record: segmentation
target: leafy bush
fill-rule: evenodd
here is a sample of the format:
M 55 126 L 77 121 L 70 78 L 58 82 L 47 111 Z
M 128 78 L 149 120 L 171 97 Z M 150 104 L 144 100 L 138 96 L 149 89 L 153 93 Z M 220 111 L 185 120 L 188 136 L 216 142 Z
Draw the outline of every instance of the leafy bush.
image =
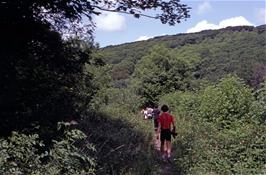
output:
M 163 100 L 168 99 L 168 103 L 172 101 L 175 107 L 173 111 L 176 118 L 177 131 L 179 136 L 175 142 L 176 150 L 175 156 L 178 164 L 184 172 L 194 174 L 264 174 L 266 171 L 265 164 L 266 166 L 266 128 L 264 124 L 258 121 L 261 117 L 252 115 L 258 114 L 262 114 L 262 108 L 251 108 L 256 103 L 262 104 L 263 94 L 263 90 L 260 91 L 258 101 L 252 96 L 251 89 L 244 85 L 241 80 L 235 77 L 230 76 L 223 79 L 217 85 L 208 87 L 194 98 L 194 102 L 187 103 L 192 104 L 191 108 L 187 108 L 186 101 L 183 93 L 176 93 L 172 95 L 162 97 Z M 254 111 L 259 109 L 261 111 Z
M 159 104 L 167 104 L 169 107 L 172 113 L 177 117 L 181 116 L 185 118 L 193 117 L 191 116 L 196 113 L 194 111 L 198 105 L 198 98 L 196 93 L 187 91 L 185 92 L 178 91 L 176 92 L 169 93 L 160 97 Z
M 82 140 L 86 139 L 86 135 L 79 130 L 75 129 L 70 130 L 66 130 L 63 139 L 58 141 L 54 141 L 53 147 L 47 151 L 43 152 L 39 151 L 45 146 L 37 134 L 28 135 L 22 134 L 15 132 L 12 133 L 12 136 L 7 139 L 0 139 L 0 174 L 17 174 L 56 175 L 64 174 L 68 175 L 77 174 L 75 175 L 84 174 L 94 174 L 95 162 L 93 158 L 87 155 L 84 155 L 84 150 L 88 150 L 95 151 L 94 147 L 90 144 L 84 145 L 83 152 L 76 144 Z M 70 123 L 65 123 L 67 127 Z
M 134 93 L 131 89 L 130 89 L 110 88 L 104 88 L 100 90 L 99 90 L 93 99 L 91 103 L 92 108 L 96 110 L 104 109 L 105 107 L 109 106 L 117 107 L 123 109 L 123 112 L 127 111 L 130 112 L 137 112 L 140 106 L 143 102 L 143 99 L 139 96 Z
M 210 86 L 205 89 L 199 100 L 200 104 L 197 110 L 197 116 L 202 119 L 206 120 L 208 122 L 216 123 L 218 127 L 224 128 L 229 127 L 231 122 L 238 122 L 243 119 L 245 120 L 249 118 L 248 114 L 250 110 L 252 102 L 254 101 L 254 97 L 252 95 L 251 89 L 244 85 L 242 81 L 237 78 L 232 76 L 228 76 L 228 77 L 221 79 L 221 82 L 215 86 Z
M 256 96 L 257 94 L 257 100 L 253 102 L 252 107 L 253 111 L 252 109 L 251 114 L 258 122 L 263 124 L 266 120 L 266 80 L 263 84 L 263 87 L 257 91 Z

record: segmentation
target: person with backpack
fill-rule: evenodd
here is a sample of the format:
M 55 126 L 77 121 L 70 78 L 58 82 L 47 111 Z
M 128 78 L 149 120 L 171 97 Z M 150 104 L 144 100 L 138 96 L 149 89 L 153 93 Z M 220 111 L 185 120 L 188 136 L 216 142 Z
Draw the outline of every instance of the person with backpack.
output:
M 171 125 L 173 130 L 174 128 L 175 130 L 174 117 L 170 114 L 168 113 L 169 109 L 167 105 L 163 105 L 161 108 L 162 112 L 158 119 L 159 126 L 158 127 L 158 131 L 156 132 L 160 133 L 161 149 L 161 151 L 163 159 L 167 156 L 168 160 L 171 156 Z
M 156 103 L 154 106 L 153 112 L 154 126 L 155 131 L 157 140 L 159 138 L 159 134 L 157 134 L 158 124 L 158 119 L 161 111 L 160 110 L 159 108 L 158 110 L 158 106 Z
M 152 119 L 153 115 L 153 109 L 150 105 L 148 108 L 147 106 L 147 117 L 148 119 Z
M 148 119 L 146 118 L 147 116 L 147 112 L 146 108 L 143 108 L 140 113 L 141 113 L 141 114 L 143 117 L 143 119 Z

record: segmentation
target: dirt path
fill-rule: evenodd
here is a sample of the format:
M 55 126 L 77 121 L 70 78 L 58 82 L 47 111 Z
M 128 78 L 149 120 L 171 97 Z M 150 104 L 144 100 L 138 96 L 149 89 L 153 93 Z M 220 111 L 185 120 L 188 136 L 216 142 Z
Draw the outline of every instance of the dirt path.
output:
M 157 153 L 155 154 L 157 154 L 158 166 L 158 175 L 178 175 L 180 174 L 178 170 L 175 167 L 175 165 L 173 159 L 169 159 L 171 160 L 169 161 L 166 160 L 166 161 L 162 159 L 160 152 L 160 140 L 156 138 L 156 135 L 155 137 L 154 135 L 153 140 L 154 147 Z M 174 150 L 172 150 L 172 155 L 174 155 Z

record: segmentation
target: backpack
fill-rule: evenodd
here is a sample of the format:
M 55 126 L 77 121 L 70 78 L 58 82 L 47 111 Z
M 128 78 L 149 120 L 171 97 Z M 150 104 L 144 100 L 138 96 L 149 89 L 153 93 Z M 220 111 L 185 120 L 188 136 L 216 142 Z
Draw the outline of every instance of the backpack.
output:
M 152 119 L 153 117 L 153 109 L 152 108 L 148 108 L 147 111 L 147 115 L 149 119 Z

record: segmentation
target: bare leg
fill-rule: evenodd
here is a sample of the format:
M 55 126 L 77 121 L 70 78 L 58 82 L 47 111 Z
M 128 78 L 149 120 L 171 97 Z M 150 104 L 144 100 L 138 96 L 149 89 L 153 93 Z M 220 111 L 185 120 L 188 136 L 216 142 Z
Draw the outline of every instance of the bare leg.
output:
M 166 149 L 167 157 L 170 158 L 171 156 L 171 142 L 170 141 L 166 141 Z
M 160 149 L 163 156 L 164 153 L 164 148 L 165 150 L 164 146 L 165 144 L 163 143 L 166 141 L 161 142 L 161 146 Z
M 162 157 L 164 160 L 167 156 L 167 147 L 165 139 L 164 142 L 161 142 L 161 151 Z
M 160 135 L 157 131 L 158 129 L 156 127 L 155 132 L 155 136 L 157 140 L 159 139 L 159 135 Z

